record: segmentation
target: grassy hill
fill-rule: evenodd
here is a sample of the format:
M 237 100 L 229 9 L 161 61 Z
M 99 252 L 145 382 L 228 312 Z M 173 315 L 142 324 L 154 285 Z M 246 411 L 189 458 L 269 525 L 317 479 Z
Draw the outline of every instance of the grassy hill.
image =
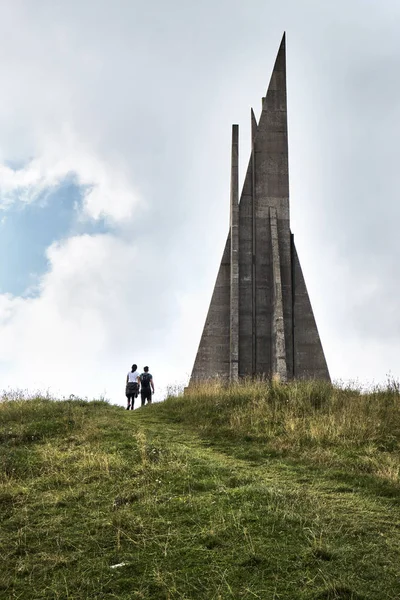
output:
M 193 390 L 190 394 L 132 412 L 103 402 L 57 401 L 42 399 L 0 401 L 0 520 L 0 599 L 64 599 L 68 600 L 133 599 L 269 599 L 273 600 L 400 599 L 400 395 L 396 385 L 364 395 L 354 390 L 338 389 L 318 382 L 283 386 L 258 383 L 224 389 L 216 385 Z

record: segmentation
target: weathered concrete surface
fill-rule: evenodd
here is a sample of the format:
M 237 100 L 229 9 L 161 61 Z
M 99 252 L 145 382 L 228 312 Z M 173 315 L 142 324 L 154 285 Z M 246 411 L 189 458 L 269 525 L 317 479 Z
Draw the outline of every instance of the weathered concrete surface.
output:
M 272 332 L 272 355 L 273 359 L 272 372 L 278 376 L 280 381 L 287 382 L 287 370 L 286 353 L 285 334 L 283 304 L 283 296 L 281 276 L 281 263 L 280 256 L 276 208 L 270 208 L 270 227 L 272 256 L 273 274 L 273 309 Z
M 239 202 L 238 179 L 239 175 L 238 162 L 238 125 L 233 125 L 232 130 L 231 172 L 231 201 L 230 224 L 230 236 L 231 240 L 230 255 L 230 359 L 230 380 L 235 382 L 238 378 L 239 346 Z
M 253 287 L 254 280 L 253 257 L 253 214 L 252 191 L 253 187 L 252 176 L 252 156 L 251 156 L 244 183 L 239 206 L 239 246 L 240 250 L 239 257 L 239 376 L 253 376 L 253 355 L 255 347 L 255 323 L 253 320 L 253 314 L 255 314 L 253 303 L 254 292 Z
M 284 35 L 277 57 L 266 96 L 262 101 L 262 111 L 258 124 L 252 110 L 252 150 L 238 209 L 238 227 L 236 227 L 236 203 L 233 199 L 237 174 L 237 147 L 234 133 L 232 147 L 231 204 L 231 226 L 217 281 L 192 374 L 192 380 L 201 380 L 217 376 L 233 379 L 246 376 L 270 376 L 277 374 L 282 379 L 298 377 L 330 378 L 301 269 L 290 231 L 287 117 L 285 39 Z M 238 370 L 234 367 L 238 347 Z

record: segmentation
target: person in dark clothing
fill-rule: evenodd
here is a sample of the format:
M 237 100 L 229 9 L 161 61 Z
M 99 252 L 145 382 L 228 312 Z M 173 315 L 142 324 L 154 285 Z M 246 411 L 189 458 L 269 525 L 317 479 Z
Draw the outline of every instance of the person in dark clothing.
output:
M 141 405 L 144 406 L 147 400 L 147 404 L 151 404 L 152 400 L 152 395 L 155 392 L 153 378 L 149 371 L 148 366 L 144 366 L 144 372 L 140 375 L 141 393 Z
M 134 408 L 134 399 L 138 397 L 140 380 L 140 376 L 137 370 L 137 365 L 133 363 L 131 370 L 127 375 L 126 384 L 126 388 L 125 392 L 127 399 L 128 404 L 127 406 L 127 410 L 131 409 L 132 411 Z

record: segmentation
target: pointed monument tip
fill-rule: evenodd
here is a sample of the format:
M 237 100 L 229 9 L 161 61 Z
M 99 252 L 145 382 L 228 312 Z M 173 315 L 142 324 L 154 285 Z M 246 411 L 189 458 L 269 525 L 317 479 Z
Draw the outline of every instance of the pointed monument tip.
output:
M 277 54 L 275 63 L 273 71 L 282 71 L 286 72 L 286 42 L 285 44 L 286 36 L 286 32 L 284 32 L 283 35 L 279 49 Z
M 286 48 L 285 46 L 286 32 L 284 32 L 276 58 L 266 96 L 266 97 L 262 99 L 263 114 L 268 108 L 268 99 L 271 91 L 275 92 L 280 90 L 284 96 L 282 99 L 283 104 L 281 105 L 286 107 Z

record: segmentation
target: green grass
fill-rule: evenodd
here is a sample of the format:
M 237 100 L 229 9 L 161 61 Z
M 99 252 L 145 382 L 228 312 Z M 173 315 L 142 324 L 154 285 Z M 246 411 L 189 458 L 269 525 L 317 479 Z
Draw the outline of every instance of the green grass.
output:
M 397 385 L 367 393 L 310 382 L 283 385 L 258 383 L 226 388 L 216 384 L 191 390 L 189 394 L 132 412 L 103 402 L 57 401 L 42 399 L 0 401 L 0 521 L 0 599 L 124 599 L 282 599 L 287 600 L 400 599 L 400 397 Z

